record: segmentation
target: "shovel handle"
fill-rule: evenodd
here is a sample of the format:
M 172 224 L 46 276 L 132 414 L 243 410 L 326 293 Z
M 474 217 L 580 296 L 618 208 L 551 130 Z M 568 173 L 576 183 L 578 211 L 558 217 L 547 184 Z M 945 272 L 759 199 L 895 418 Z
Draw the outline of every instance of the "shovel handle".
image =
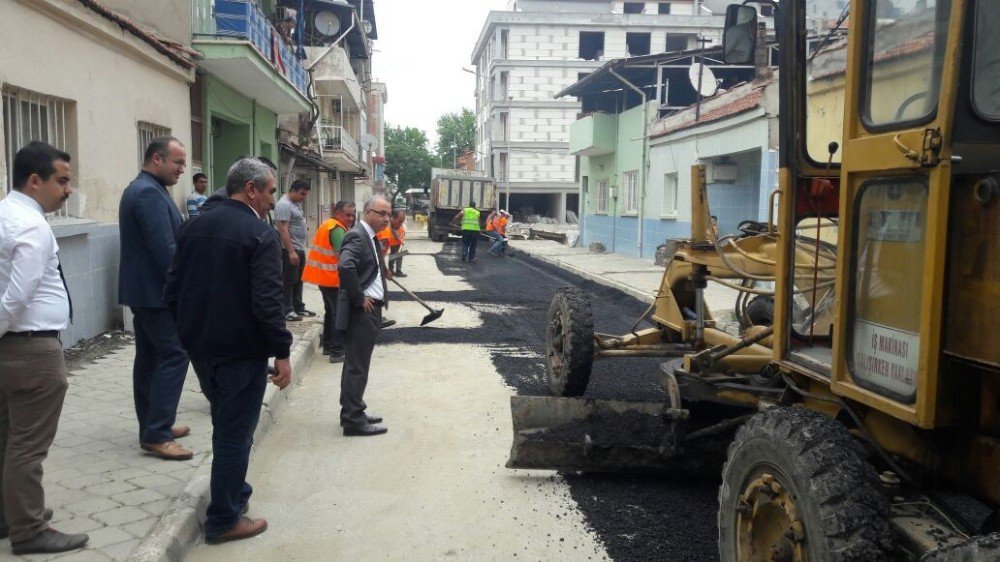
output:
M 403 290 L 406 295 L 412 298 L 431 312 L 437 312 L 433 309 L 413 293 L 405 287 L 394 278 L 389 280 Z

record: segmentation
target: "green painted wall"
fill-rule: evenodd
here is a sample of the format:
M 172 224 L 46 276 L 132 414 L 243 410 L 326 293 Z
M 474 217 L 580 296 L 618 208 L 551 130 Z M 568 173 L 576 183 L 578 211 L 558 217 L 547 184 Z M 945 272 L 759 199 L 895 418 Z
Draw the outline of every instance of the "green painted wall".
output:
M 610 128 L 604 126 L 597 128 L 586 127 L 578 129 L 581 134 L 591 134 L 592 131 L 613 136 L 614 153 L 591 157 L 581 157 L 581 177 L 588 176 L 588 192 L 585 198 L 585 213 L 595 213 L 598 207 L 597 196 L 597 181 L 607 179 L 620 203 L 622 195 L 619 189 L 622 172 L 630 170 L 640 170 L 642 162 L 643 140 L 645 130 L 641 105 L 614 116 L 616 125 Z M 656 115 L 656 102 L 650 102 L 646 117 L 651 118 Z M 618 214 L 615 199 L 608 202 L 608 214 Z
M 257 104 L 209 74 L 205 80 L 205 137 L 204 142 L 206 159 L 204 172 L 211 178 L 213 189 L 224 186 L 227 170 L 237 157 L 247 155 L 268 157 L 275 165 L 279 163 L 276 134 L 278 123 L 276 114 Z

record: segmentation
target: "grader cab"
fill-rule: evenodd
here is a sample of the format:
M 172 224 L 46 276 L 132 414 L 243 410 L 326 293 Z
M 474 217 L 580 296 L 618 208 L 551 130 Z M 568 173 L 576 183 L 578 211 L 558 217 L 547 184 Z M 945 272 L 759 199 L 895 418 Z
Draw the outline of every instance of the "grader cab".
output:
M 853 0 L 835 24 L 817 31 L 812 7 L 820 0 L 784 0 L 776 5 L 777 39 L 781 53 L 780 92 L 779 186 L 770 199 L 777 218 L 742 224 L 739 235 L 717 236 L 710 227 L 704 167 L 692 165 L 691 237 L 676 246 L 652 305 L 628 334 L 596 334 L 587 294 L 567 287 L 555 294 L 548 317 L 547 368 L 552 397 L 512 397 L 514 440 L 509 467 L 577 471 L 668 471 L 713 441 L 728 443 L 719 496 L 719 547 L 722 560 L 1000 560 L 1000 218 L 1000 48 L 1000 3 L 984 0 Z M 649 373 L 666 390 L 666 401 L 641 403 L 584 398 L 593 362 L 622 357 L 651 357 Z M 747 64 L 758 35 L 757 9 L 748 2 L 728 8 L 724 44 L 727 63 Z M 734 307 L 739 333 L 728 333 L 705 307 L 704 292 L 710 282 L 739 291 Z M 944 497 L 965 497 L 979 509 L 962 512 Z M 637 329 L 643 319 L 655 327 Z

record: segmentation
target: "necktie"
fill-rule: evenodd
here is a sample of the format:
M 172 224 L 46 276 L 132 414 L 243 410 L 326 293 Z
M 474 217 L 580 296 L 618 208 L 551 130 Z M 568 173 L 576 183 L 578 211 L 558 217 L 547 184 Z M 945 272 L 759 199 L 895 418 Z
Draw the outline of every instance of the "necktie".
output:
M 66 293 L 69 305 L 69 315 L 70 321 L 72 324 L 73 316 L 73 310 L 72 299 L 66 283 L 65 277 L 60 263 L 59 262 L 57 266 L 60 277 Z

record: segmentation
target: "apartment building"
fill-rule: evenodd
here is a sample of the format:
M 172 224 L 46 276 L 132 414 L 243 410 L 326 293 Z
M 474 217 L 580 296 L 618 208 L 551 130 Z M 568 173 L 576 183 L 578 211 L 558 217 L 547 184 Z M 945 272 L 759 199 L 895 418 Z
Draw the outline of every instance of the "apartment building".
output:
M 581 109 L 579 101 L 555 98 L 556 94 L 613 59 L 691 49 L 720 43 L 723 17 L 699 0 L 678 0 L 663 2 L 631 2 L 600 0 L 517 0 L 510 11 L 490 12 L 471 56 L 476 76 L 476 167 L 495 176 L 501 188 L 501 204 L 520 218 L 537 215 L 565 220 L 567 210 L 579 211 L 578 179 L 579 167 L 576 157 L 569 152 L 570 128 Z

